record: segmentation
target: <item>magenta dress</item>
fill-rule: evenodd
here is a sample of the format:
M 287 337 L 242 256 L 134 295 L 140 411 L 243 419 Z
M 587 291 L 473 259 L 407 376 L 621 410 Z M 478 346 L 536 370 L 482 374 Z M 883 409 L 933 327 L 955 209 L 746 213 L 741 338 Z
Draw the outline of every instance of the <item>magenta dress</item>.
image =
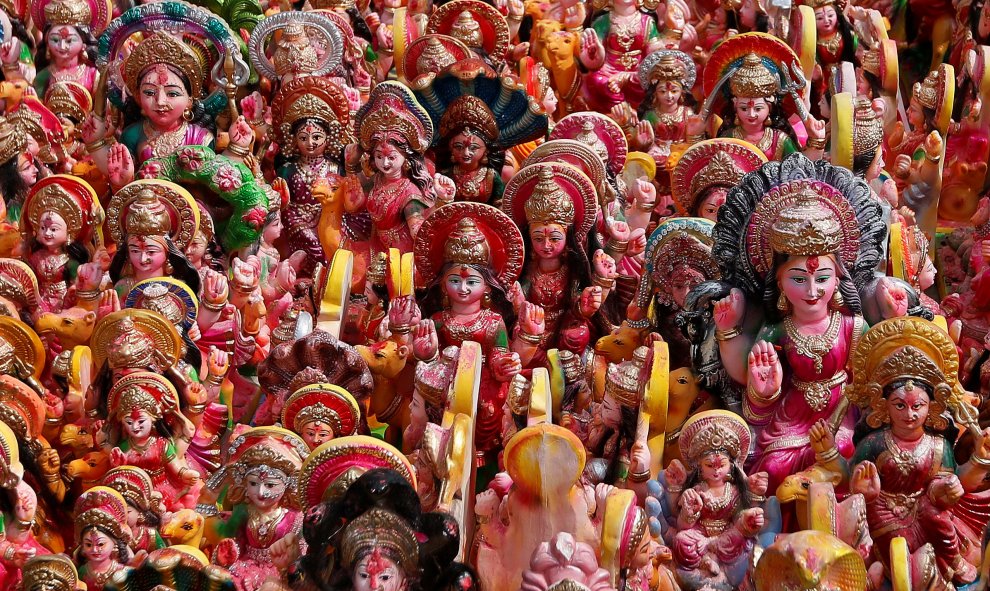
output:
M 288 509 L 271 531 L 261 532 L 253 531 L 251 527 L 246 525 L 238 535 L 238 545 L 240 549 L 240 557 L 228 569 L 233 576 L 236 588 L 240 591 L 257 589 L 270 577 L 279 578 L 283 575 L 272 562 L 270 548 L 273 543 L 292 533 L 299 535 L 300 553 L 305 554 L 308 546 L 301 536 L 303 520 L 303 515 L 300 511 Z
M 866 327 L 862 317 L 842 316 L 835 344 L 821 359 L 821 368 L 817 368 L 813 358 L 800 354 L 781 324 L 765 331 L 762 338 L 783 348 L 784 377 L 781 396 L 767 405 L 748 394 L 744 402 L 744 416 L 756 430 L 756 460 L 746 473 L 768 472 L 769 476 L 768 490 L 774 491 L 786 477 L 809 467 L 815 463 L 815 454 L 811 447 L 808 434 L 811 426 L 820 419 L 828 420 L 842 397 L 841 387 L 848 377 L 846 373 L 849 357 Z M 853 454 L 852 433 L 855 422 L 853 415 L 847 413 L 836 436 L 836 443 L 840 453 L 848 459 Z M 814 395 L 814 390 L 827 387 L 827 392 L 818 400 Z M 809 404 L 809 400 L 815 403 L 816 409 Z
M 625 85 L 617 94 L 608 89 L 608 81 L 613 75 L 621 73 L 636 73 L 640 63 L 647 53 L 651 42 L 660 36 L 652 16 L 642 11 L 638 15 L 638 23 L 628 31 L 616 24 L 612 23 L 612 16 L 608 13 L 596 19 L 592 25 L 604 47 L 606 55 L 604 64 L 597 71 L 587 74 L 584 78 L 584 87 L 582 95 L 588 105 L 588 109 L 602 113 L 609 113 L 612 107 L 626 100 L 635 111 L 644 98 L 644 91 L 638 83 Z
M 741 499 L 738 490 L 730 485 L 726 485 L 725 497 L 713 499 L 707 492 L 702 492 L 703 505 L 699 519 L 692 527 L 680 531 L 676 534 L 672 550 L 676 562 L 680 568 L 690 571 L 698 568 L 704 555 L 697 553 L 695 549 L 701 544 L 707 544 L 707 554 L 713 555 L 720 563 L 729 565 L 748 553 L 752 546 L 752 541 L 746 538 L 735 525 L 735 519 L 740 508 Z

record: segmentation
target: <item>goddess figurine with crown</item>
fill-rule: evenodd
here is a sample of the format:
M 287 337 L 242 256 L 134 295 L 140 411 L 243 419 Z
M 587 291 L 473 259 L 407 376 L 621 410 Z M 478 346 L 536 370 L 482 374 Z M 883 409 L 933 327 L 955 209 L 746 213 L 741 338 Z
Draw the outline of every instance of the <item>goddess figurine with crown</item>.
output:
M 111 235 L 119 246 L 110 266 L 110 276 L 120 297 L 124 297 L 137 282 L 159 277 L 173 277 L 186 283 L 194 293 L 199 294 L 200 282 L 198 271 L 190 265 L 183 251 L 199 226 L 199 207 L 186 189 L 168 181 L 147 179 L 135 181 L 115 193 L 108 204 L 108 223 Z
M 102 115 L 104 105 L 98 104 L 82 129 L 88 152 L 115 188 L 125 185 L 134 179 L 135 170 L 149 159 L 169 156 L 183 146 L 214 146 L 216 114 L 207 112 L 205 105 L 211 80 L 207 73 L 223 71 L 219 64 L 208 63 L 203 56 L 231 57 L 241 70 L 242 79 L 235 71 L 231 85 L 246 79 L 247 65 L 241 60 L 238 39 L 223 20 L 204 9 L 184 3 L 159 2 L 133 8 L 113 22 L 106 32 L 108 42 L 100 47 L 99 61 L 108 64 L 106 96 L 128 113 L 139 110 L 142 118 L 137 121 L 126 120 L 117 145 Z M 230 123 L 228 153 L 238 159 L 245 157 L 254 138 L 252 129 L 241 116 Z M 185 29 L 204 31 L 203 37 L 178 38 L 161 29 L 156 19 L 174 20 L 178 24 L 196 24 Z M 143 30 L 147 34 L 136 47 L 130 48 L 128 42 L 132 33 Z
M 595 185 L 581 170 L 561 162 L 542 162 L 523 167 L 507 184 L 501 209 L 511 215 L 531 247 L 531 255 L 520 280 L 520 288 L 511 294 L 517 309 L 521 309 L 524 300 L 542 308 L 544 312 L 545 330 L 538 343 L 539 352 L 529 364 L 541 363 L 545 351 L 556 346 L 562 327 L 574 321 L 588 325 L 614 285 L 614 276 L 592 279 L 591 266 L 585 245 L 598 213 Z M 598 256 L 608 256 L 599 250 Z
M 96 486 L 85 492 L 76 500 L 74 508 L 76 551 L 74 555 L 80 578 L 87 586 L 96 589 L 103 589 L 111 578 L 130 561 L 132 554 L 128 546 L 133 534 L 127 525 L 127 506 L 125 500 L 116 490 L 103 486 Z
M 21 218 L 23 233 L 29 237 L 27 259 L 37 275 L 41 296 L 40 311 L 59 313 L 74 299 L 68 301 L 69 288 L 74 279 L 79 266 L 88 262 L 95 253 L 96 227 L 102 222 L 103 212 L 95 191 L 84 181 L 76 177 L 67 175 L 55 175 L 43 179 L 32 188 L 25 203 L 24 214 Z
M 50 63 L 39 71 L 34 80 L 34 85 L 39 97 L 44 97 L 53 82 L 71 82 L 80 84 L 91 93 L 94 89 L 97 71 L 94 64 L 96 39 L 108 25 L 113 15 L 112 0 L 42 0 L 31 3 L 33 23 L 43 32 Z
M 747 477 L 743 469 L 751 439 L 748 424 L 737 414 L 722 410 L 708 410 L 693 416 L 681 426 L 680 448 L 687 466 L 675 459 L 665 470 L 668 499 L 673 507 L 678 507 L 672 548 L 679 578 L 685 589 L 735 589 L 741 583 L 756 536 L 765 524 L 762 505 L 767 489 L 767 473 L 757 473 Z
M 416 240 L 415 258 L 420 280 L 428 290 L 422 306 L 425 319 L 416 329 L 413 352 L 422 360 L 435 360 L 442 349 L 469 341 L 480 343 L 487 362 L 482 369 L 481 388 L 475 431 L 478 452 L 497 451 L 507 384 L 535 354 L 543 333 L 542 310 L 529 303 L 522 307 L 516 331 L 510 336 L 507 326 L 514 314 L 508 295 L 522 267 L 524 254 L 523 238 L 510 218 L 499 210 L 481 203 L 459 202 L 437 208 L 424 223 Z
M 865 424 L 872 430 L 858 441 L 851 461 L 850 492 L 865 496 L 867 518 L 877 554 L 889 574 L 892 568 L 892 543 L 899 537 L 904 539 L 911 554 L 929 543 L 934 549 L 935 561 L 942 577 L 960 586 L 975 581 L 982 559 L 980 547 L 972 542 L 983 534 L 989 501 L 983 483 L 990 469 L 990 430 L 980 430 L 976 423 L 977 413 L 958 381 L 959 360 L 956 346 L 947 334 L 933 323 L 915 317 L 901 317 L 883 321 L 868 331 L 853 353 L 853 381 L 844 394 L 867 413 Z M 967 462 L 958 464 L 953 449 L 957 427 L 967 427 L 977 442 Z M 838 454 L 827 430 L 822 430 L 822 454 L 835 458 Z
M 825 124 L 804 112 L 802 99 L 803 85 L 798 90 L 794 77 L 799 70 L 798 57 L 787 44 L 773 36 L 762 33 L 748 33 L 729 38 L 718 46 L 705 66 L 702 79 L 706 103 L 701 114 L 689 123 L 689 141 L 703 139 L 704 121 L 712 111 L 721 105 L 721 115 L 725 122 L 715 135 L 746 141 L 758 147 L 769 160 L 780 160 L 785 156 L 801 149 L 788 128 L 791 111 L 796 108 L 804 120 L 804 127 L 808 137 L 804 152 L 809 158 L 816 159 L 822 155 L 825 144 Z
M 755 462 L 750 469 L 769 472 L 771 491 L 787 476 L 810 466 L 815 460 L 807 438 L 811 426 L 821 419 L 829 420 L 841 453 L 851 456 L 853 418 L 840 403 L 842 386 L 847 382 L 849 357 L 865 328 L 857 286 L 866 285 L 878 264 L 886 231 L 879 204 L 864 182 L 842 169 L 810 161 L 796 153 L 777 165 L 766 164 L 759 175 L 747 175 L 729 196 L 715 240 L 712 253 L 719 262 L 722 280 L 734 286 L 729 296 L 715 302 L 714 319 L 722 362 L 732 380 L 747 387 L 743 403 L 744 416 L 756 430 Z
M 696 81 L 697 69 L 691 57 L 678 50 L 665 49 L 650 54 L 639 64 L 638 79 L 644 91 L 644 100 L 640 106 L 636 117 L 626 124 L 627 133 L 635 149 L 652 153 L 660 169 L 664 169 L 673 144 L 684 144 L 687 140 L 687 120 L 694 112 L 691 107 L 694 102 L 692 91 Z M 632 127 L 638 121 L 649 121 L 649 127 L 636 128 L 634 134 Z
M 156 490 L 161 492 L 169 511 L 195 507 L 202 484 L 200 473 L 188 466 L 183 456 L 184 448 L 177 447 L 173 429 L 179 428 L 179 434 L 190 432 L 187 419 L 180 413 L 178 395 L 174 386 L 162 376 L 151 372 L 135 372 L 124 376 L 113 385 L 108 396 L 108 406 L 113 414 L 109 425 L 112 432 L 120 433 L 110 441 L 116 446 L 111 450 L 110 459 L 113 466 L 132 465 L 143 469 L 151 475 Z
M 306 543 L 302 539 L 303 512 L 299 510 L 296 484 L 299 471 L 310 450 L 301 438 L 290 431 L 276 427 L 256 427 L 247 430 L 230 442 L 226 464 L 208 482 L 210 489 L 218 493 L 223 485 L 228 485 L 226 499 L 234 508 L 232 513 L 219 516 L 220 522 L 210 527 L 225 538 L 216 549 L 219 563 L 232 572 L 238 591 L 260 589 L 267 580 L 282 580 L 290 565 L 280 563 L 273 551 L 274 546 L 299 543 L 299 553 L 306 553 Z
M 368 101 L 357 114 L 355 123 L 361 150 L 361 163 L 365 168 L 365 174 L 372 179 L 372 186 L 366 195 L 361 190 L 350 190 L 344 205 L 350 213 L 366 208 L 371 216 L 373 226 L 371 253 L 387 252 L 389 248 L 397 248 L 402 252 L 412 252 L 414 239 L 428 211 L 438 200 L 438 188 L 425 160 L 424 153 L 430 146 L 434 132 L 431 120 L 408 88 L 396 82 L 385 82 L 376 86 Z M 441 192 L 447 197 L 452 197 L 452 187 L 446 185 Z

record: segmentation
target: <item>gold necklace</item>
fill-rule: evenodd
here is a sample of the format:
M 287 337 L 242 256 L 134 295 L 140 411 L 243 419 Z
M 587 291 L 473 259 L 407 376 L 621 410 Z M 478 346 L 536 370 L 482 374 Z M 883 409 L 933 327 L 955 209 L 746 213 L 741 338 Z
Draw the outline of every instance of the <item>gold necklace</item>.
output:
M 184 144 L 185 135 L 188 125 L 184 120 L 181 125 L 176 129 L 171 131 L 159 132 L 145 123 L 144 129 L 147 146 L 151 148 L 152 153 L 154 157 L 162 157 L 170 155 L 179 147 Z
M 933 438 L 925 432 L 913 450 L 907 450 L 900 447 L 894 438 L 890 429 L 884 431 L 884 439 L 887 450 L 891 457 L 891 459 L 899 471 L 905 476 L 909 475 L 914 467 L 917 466 L 932 449 Z
M 754 144 L 763 152 L 768 152 L 772 146 L 773 136 L 773 128 L 769 127 L 764 129 L 762 137 Z M 733 128 L 733 135 L 735 139 L 750 141 L 742 127 L 738 125 L 738 127 Z
M 73 81 L 78 82 L 83 76 L 85 72 L 85 64 L 79 64 L 68 73 L 63 73 L 68 70 L 63 70 L 61 73 L 57 71 L 53 70 L 52 73 L 56 81 L 64 82 L 67 81 Z
M 824 48 L 827 51 L 832 54 L 836 54 L 842 39 L 841 35 L 835 32 L 830 38 L 824 39 L 819 38 L 817 41 L 817 45 Z
M 816 372 L 820 374 L 823 370 L 823 358 L 833 347 L 841 326 L 841 315 L 837 310 L 830 313 L 828 328 L 821 334 L 806 335 L 799 332 L 793 321 L 792 315 L 784 318 L 784 326 L 787 334 L 794 346 L 797 353 L 813 360 Z

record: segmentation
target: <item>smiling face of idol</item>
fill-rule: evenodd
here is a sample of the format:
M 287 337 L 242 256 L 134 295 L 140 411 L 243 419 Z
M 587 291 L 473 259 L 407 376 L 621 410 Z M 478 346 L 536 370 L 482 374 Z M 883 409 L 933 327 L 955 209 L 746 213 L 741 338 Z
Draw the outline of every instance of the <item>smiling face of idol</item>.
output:
M 929 414 L 930 400 L 927 391 L 916 385 L 899 387 L 889 394 L 886 400 L 887 410 L 890 417 L 891 428 L 894 435 L 901 439 L 910 441 L 919 438 L 923 433 L 924 426 Z
M 53 61 L 60 66 L 65 66 L 69 65 L 71 61 L 77 59 L 85 48 L 85 46 L 82 36 L 74 26 L 66 25 L 57 25 L 50 28 L 47 38 L 47 46 Z
M 815 320 L 827 317 L 829 304 L 838 286 L 839 279 L 835 261 L 832 256 L 791 256 L 778 268 L 778 285 L 794 311 L 794 315 L 805 320 Z
M 184 111 L 191 109 L 193 100 L 186 89 L 185 84 L 179 75 L 163 64 L 158 64 L 150 68 L 141 78 L 137 97 L 142 114 L 151 122 L 153 127 L 160 131 L 166 131 L 174 129 L 180 126 Z
M 758 132 L 762 132 L 765 126 L 764 124 L 770 116 L 770 105 L 765 98 L 757 98 L 755 99 L 733 99 L 736 117 L 739 124 L 747 134 L 754 134 Z

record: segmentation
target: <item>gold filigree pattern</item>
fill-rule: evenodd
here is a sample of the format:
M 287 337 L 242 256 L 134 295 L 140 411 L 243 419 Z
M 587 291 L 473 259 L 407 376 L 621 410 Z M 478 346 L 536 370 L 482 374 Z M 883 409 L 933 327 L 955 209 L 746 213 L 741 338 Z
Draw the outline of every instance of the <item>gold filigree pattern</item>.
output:
M 399 566 L 407 576 L 418 572 L 419 546 L 416 534 L 405 520 L 392 512 L 377 508 L 369 510 L 349 523 L 344 532 L 341 546 L 342 564 L 347 570 L 353 569 L 361 558 L 375 549 L 379 549 Z
M 725 453 L 732 461 L 741 464 L 745 461 L 750 445 L 750 428 L 740 416 L 728 411 L 714 410 L 695 414 L 685 422 L 681 429 L 680 448 L 688 462 L 695 466 L 707 454 L 715 452 Z
M 202 97 L 204 81 L 206 77 L 205 66 L 198 53 L 166 32 L 160 32 L 152 35 L 140 43 L 127 58 L 123 65 L 122 75 L 130 96 L 137 97 L 141 77 L 148 68 L 158 65 L 163 65 L 178 72 L 184 76 L 190 87 L 190 95 L 194 98 Z
M 79 577 L 75 566 L 68 557 L 62 554 L 38 556 L 28 560 L 22 569 L 22 590 L 27 591 L 77 591 L 79 583 Z
M 730 77 L 729 84 L 732 95 L 736 98 L 751 99 L 765 98 L 776 96 L 780 91 L 780 80 L 763 62 L 762 58 L 755 53 L 749 53 L 744 57 L 741 67 Z

